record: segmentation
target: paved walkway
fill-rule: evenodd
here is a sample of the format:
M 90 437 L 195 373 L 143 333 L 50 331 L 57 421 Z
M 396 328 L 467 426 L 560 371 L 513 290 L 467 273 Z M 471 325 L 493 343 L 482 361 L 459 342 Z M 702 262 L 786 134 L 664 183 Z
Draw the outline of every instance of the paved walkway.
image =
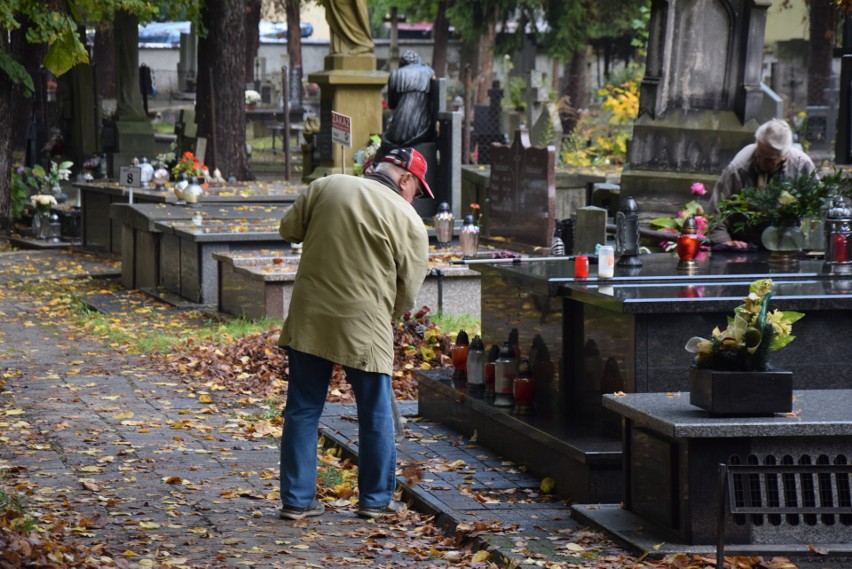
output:
M 0 476 L 17 483 L 19 492 L 29 493 L 33 509 L 50 504 L 46 519 L 63 519 L 77 537 L 90 545 L 101 544 L 140 567 L 324 567 L 347 566 L 394 567 L 435 567 L 451 565 L 452 555 L 430 559 L 427 551 L 412 554 L 410 537 L 428 528 L 423 516 L 413 513 L 387 524 L 357 519 L 352 506 L 329 508 L 325 516 L 294 523 L 277 519 L 278 461 L 277 438 L 253 435 L 247 428 L 247 417 L 260 410 L 247 400 L 242 407 L 229 406 L 212 392 L 213 404 L 205 404 L 188 385 L 156 371 L 148 360 L 78 335 L 61 326 L 45 326 L 44 300 L 14 291 L 5 283 L 48 273 L 52 279 L 84 274 L 116 275 L 116 266 L 58 251 L 0 253 L 0 415 Z M 479 546 L 492 549 L 491 561 L 579 561 L 581 544 L 601 539 L 571 520 L 567 504 L 538 497 L 539 481 L 477 444 L 437 424 L 413 419 L 406 422 L 405 439 L 399 445 L 399 481 L 413 510 L 435 515 L 438 525 L 479 541 Z M 323 435 L 357 457 L 356 422 L 352 406 L 329 403 L 323 421 Z M 416 403 L 406 403 L 403 412 L 416 415 Z M 33 270 L 20 271 L 20 264 L 32 264 Z

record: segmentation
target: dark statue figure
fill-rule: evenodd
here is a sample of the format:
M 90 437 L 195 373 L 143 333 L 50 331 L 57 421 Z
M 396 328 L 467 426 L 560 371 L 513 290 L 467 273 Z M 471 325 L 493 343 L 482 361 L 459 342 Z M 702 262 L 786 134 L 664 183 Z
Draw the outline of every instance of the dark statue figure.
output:
M 414 147 L 421 143 L 434 141 L 435 135 L 435 120 L 431 98 L 431 81 L 435 73 L 431 67 L 423 63 L 419 55 L 411 50 L 404 52 L 400 58 L 400 67 L 390 75 L 388 82 L 388 106 L 394 112 L 382 137 L 382 143 L 378 155 L 383 156 L 393 148 L 404 147 Z

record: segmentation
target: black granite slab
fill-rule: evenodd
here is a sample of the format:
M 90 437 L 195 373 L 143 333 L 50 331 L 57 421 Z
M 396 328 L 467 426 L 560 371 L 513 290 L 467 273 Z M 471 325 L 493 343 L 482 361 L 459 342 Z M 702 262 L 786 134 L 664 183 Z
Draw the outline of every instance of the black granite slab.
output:
M 763 278 L 768 275 L 758 275 L 753 278 L 726 279 L 723 283 L 710 279 L 686 283 L 652 283 L 624 282 L 609 284 L 583 284 L 573 283 L 563 286 L 562 294 L 578 301 L 626 314 L 657 314 L 687 312 L 725 312 L 742 303 L 742 299 L 748 294 L 749 285 L 757 278 Z M 811 311 L 816 310 L 849 310 L 852 306 L 852 285 L 848 289 L 844 280 L 828 278 L 810 278 L 804 279 L 790 276 L 787 280 L 773 279 L 774 283 L 771 307 L 783 310 Z
M 629 283 L 645 283 L 661 281 L 675 281 L 694 286 L 705 282 L 748 281 L 768 277 L 778 280 L 793 278 L 830 278 L 822 273 L 822 260 L 807 258 L 801 259 L 792 266 L 780 267 L 769 262 L 769 255 L 764 252 L 736 254 L 721 253 L 707 254 L 698 261 L 694 270 L 688 272 L 678 269 L 678 259 L 674 253 L 656 253 L 641 256 L 642 266 L 637 268 L 615 266 L 613 279 L 601 279 L 597 277 L 596 258 L 590 258 L 589 278 L 578 278 L 574 276 L 574 260 L 549 260 L 545 257 L 530 261 L 472 264 L 470 268 L 484 273 L 494 273 L 514 284 L 538 291 L 547 290 L 553 297 L 563 292 L 563 285 L 617 285 Z

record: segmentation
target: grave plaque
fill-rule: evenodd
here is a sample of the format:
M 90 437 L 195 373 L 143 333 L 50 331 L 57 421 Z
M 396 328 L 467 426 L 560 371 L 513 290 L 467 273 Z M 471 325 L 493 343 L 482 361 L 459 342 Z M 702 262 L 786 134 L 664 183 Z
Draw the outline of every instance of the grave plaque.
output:
M 555 227 L 555 150 L 552 146 L 544 147 L 531 147 L 527 130 L 521 129 L 516 132 L 511 146 L 495 144 L 491 148 L 491 173 L 488 206 L 489 232 L 491 238 L 504 239 L 512 248 L 523 249 L 542 247 L 549 250 Z

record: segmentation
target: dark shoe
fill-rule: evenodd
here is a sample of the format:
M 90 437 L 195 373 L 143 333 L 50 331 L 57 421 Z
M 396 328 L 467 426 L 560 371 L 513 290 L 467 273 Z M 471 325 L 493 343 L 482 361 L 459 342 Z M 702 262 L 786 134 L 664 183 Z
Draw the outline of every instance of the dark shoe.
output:
M 315 499 L 310 506 L 306 508 L 296 508 L 288 506 L 283 506 L 279 513 L 279 519 L 300 520 L 309 517 L 317 517 L 323 515 L 325 511 L 324 505 Z
M 397 514 L 401 511 L 405 510 L 405 506 L 399 502 L 391 501 L 387 506 L 381 507 L 359 507 L 356 513 L 359 517 L 363 518 L 376 519 Z

